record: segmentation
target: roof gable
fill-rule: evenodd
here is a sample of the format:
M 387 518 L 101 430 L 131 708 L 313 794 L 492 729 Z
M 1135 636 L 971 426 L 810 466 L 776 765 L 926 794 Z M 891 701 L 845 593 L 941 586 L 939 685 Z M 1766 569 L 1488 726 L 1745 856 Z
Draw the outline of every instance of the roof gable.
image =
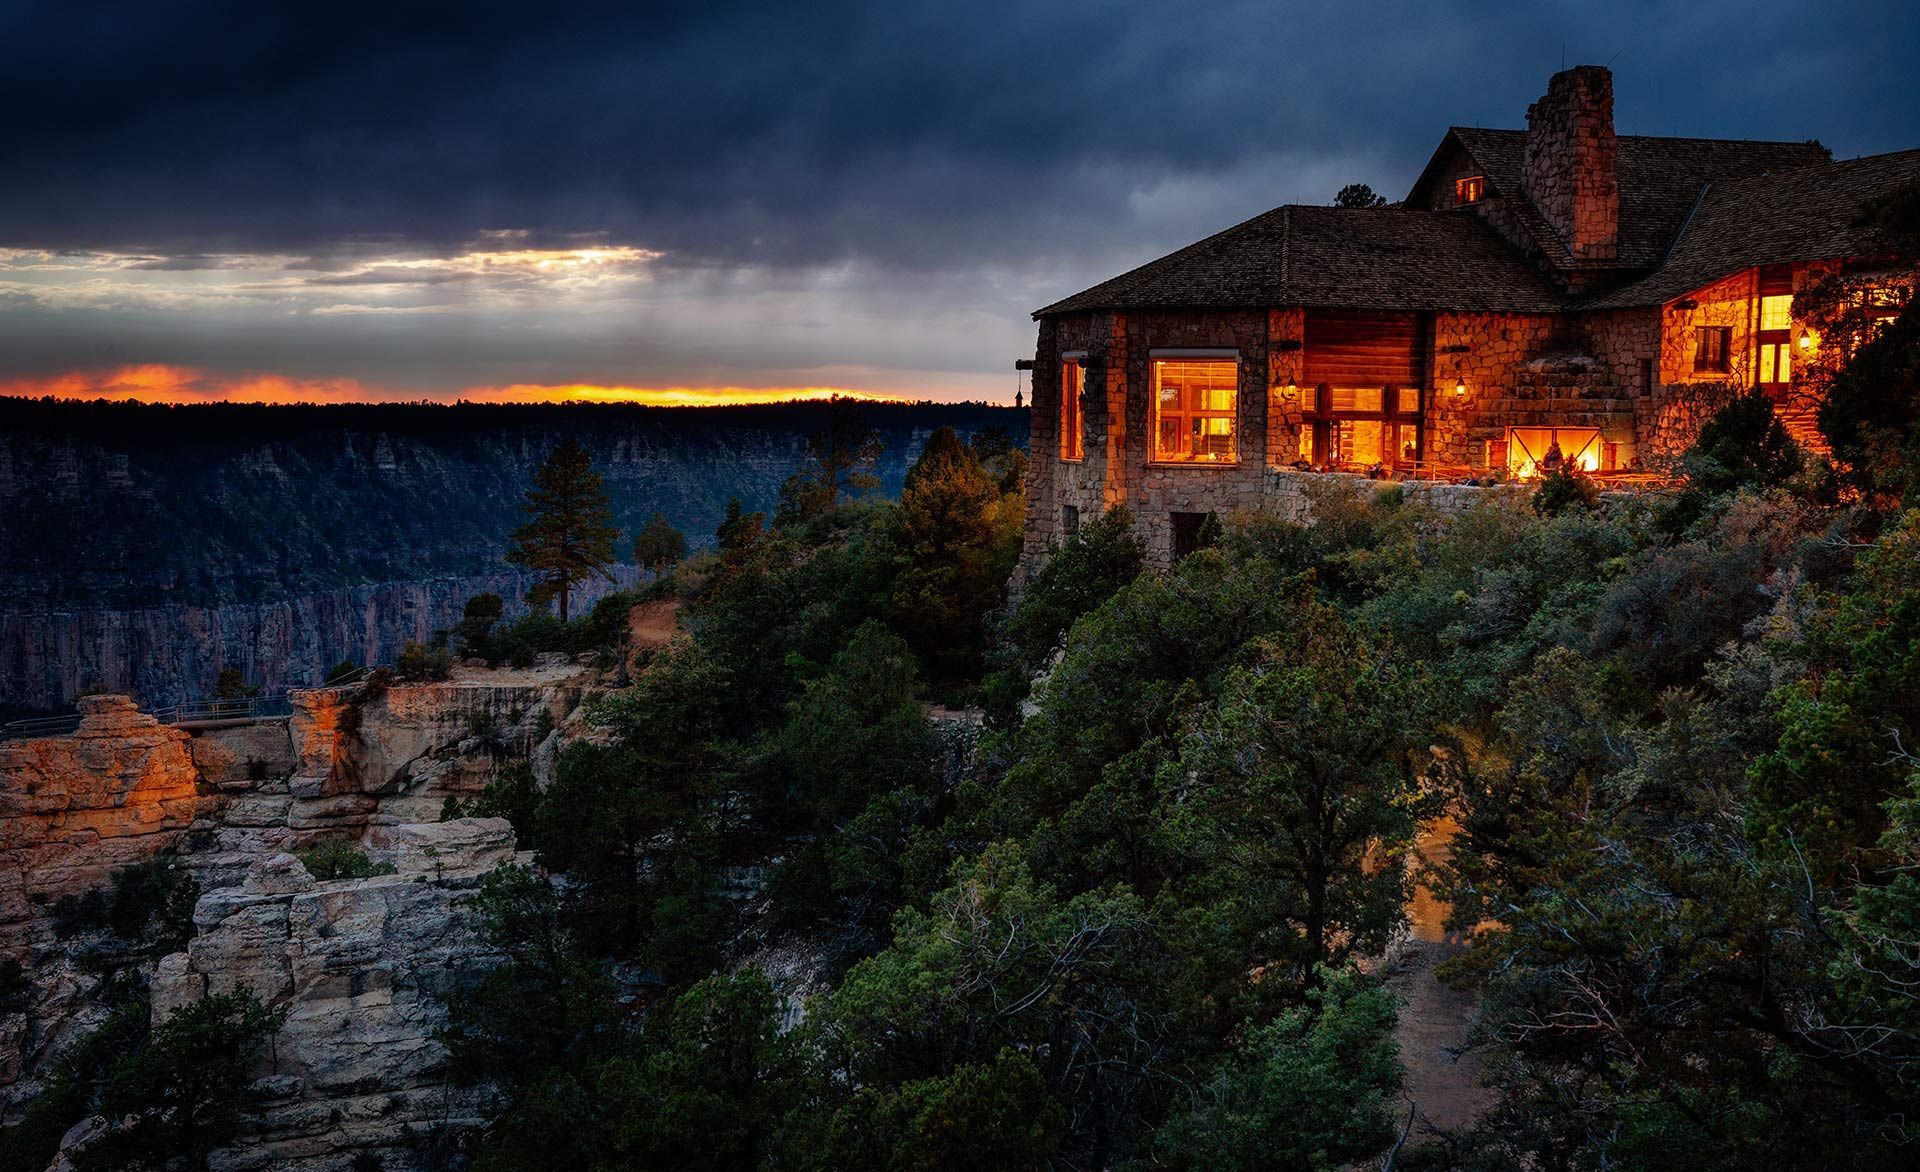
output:
M 1706 186 L 1662 265 L 1646 277 L 1586 302 L 1586 308 L 1614 308 L 1659 304 L 1687 294 L 1725 276 L 1759 265 L 1869 256 L 1888 247 L 1872 227 L 1858 223 L 1860 208 L 1868 201 L 1920 180 L 1920 148 L 1779 173 L 1729 179 Z
M 1342 307 L 1400 311 L 1440 309 L 1467 311 L 1553 312 L 1563 305 L 1560 295 L 1470 213 L 1391 207 L 1364 209 L 1290 205 L 1269 212 L 1037 311 L 1035 317 L 1099 308 L 1189 307 L 1194 308 Z

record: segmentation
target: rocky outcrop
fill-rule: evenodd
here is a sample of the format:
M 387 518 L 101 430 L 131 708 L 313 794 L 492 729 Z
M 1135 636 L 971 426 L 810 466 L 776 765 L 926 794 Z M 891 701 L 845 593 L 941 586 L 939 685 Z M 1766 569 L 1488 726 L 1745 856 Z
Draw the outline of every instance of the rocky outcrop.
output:
M 377 694 L 315 690 L 294 694 L 292 718 L 189 731 L 161 725 L 122 696 L 85 697 L 81 727 L 71 736 L 0 743 L 0 957 L 20 960 L 34 979 L 24 1012 L 0 1013 L 0 1118 L 32 1095 L 37 1072 L 99 1021 L 92 992 L 100 982 L 99 953 L 128 947 L 97 932 L 63 938 L 52 912 L 58 900 L 103 888 L 116 868 L 164 854 L 190 873 L 207 897 L 270 894 L 260 863 L 323 838 L 345 837 L 369 843 L 418 877 L 499 861 L 506 853 L 450 830 L 410 825 L 437 821 L 448 796 L 470 799 L 510 760 L 554 760 L 564 739 L 582 733 L 579 705 L 593 677 L 568 662 L 526 671 L 471 671 L 445 682 L 394 685 Z M 137 955 L 114 962 L 139 965 Z
M 409 1133 L 481 1122 L 481 1091 L 449 1085 L 438 1068 L 445 1053 L 434 1034 L 446 1022 L 445 1000 L 457 986 L 492 962 L 465 909 L 486 872 L 515 858 L 512 831 L 503 819 L 465 819 L 443 823 L 384 827 L 369 838 L 373 854 L 396 865 L 396 873 L 368 879 L 317 882 L 292 855 L 281 854 L 256 865 L 240 888 L 203 895 L 195 911 L 196 935 L 186 951 L 162 959 L 152 982 L 155 1021 L 188 1002 L 245 987 L 288 1016 L 257 1071 L 253 1108 L 239 1141 L 215 1157 L 216 1169 L 347 1169 L 376 1158 L 391 1171 L 418 1166 Z
M 35 908 L 102 886 L 114 869 L 147 859 L 169 848 L 213 802 L 203 793 L 185 732 L 160 724 L 122 696 L 93 696 L 80 699 L 81 723 L 70 737 L 0 742 L 0 955 L 23 956 Z

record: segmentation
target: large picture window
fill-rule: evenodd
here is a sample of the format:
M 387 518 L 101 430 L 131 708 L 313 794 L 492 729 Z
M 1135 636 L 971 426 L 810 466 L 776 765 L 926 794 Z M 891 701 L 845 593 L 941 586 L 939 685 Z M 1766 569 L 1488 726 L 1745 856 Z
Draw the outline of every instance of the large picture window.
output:
M 1236 358 L 1180 358 L 1152 359 L 1154 460 L 1163 462 L 1230 463 L 1237 459 L 1236 426 L 1238 391 L 1238 363 Z
M 1082 395 L 1084 387 L 1084 366 L 1080 356 L 1074 355 L 1063 359 L 1060 395 L 1060 420 L 1061 458 L 1068 460 L 1081 460 L 1084 453 L 1084 433 L 1081 412 Z

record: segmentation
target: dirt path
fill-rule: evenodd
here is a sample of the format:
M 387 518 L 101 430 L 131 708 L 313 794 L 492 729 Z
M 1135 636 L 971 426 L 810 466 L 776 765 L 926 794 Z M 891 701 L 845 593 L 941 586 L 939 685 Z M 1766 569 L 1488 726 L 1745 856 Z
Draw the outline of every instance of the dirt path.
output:
M 1416 1136 L 1424 1124 L 1443 1129 L 1462 1128 L 1490 1103 L 1492 1096 L 1478 1084 L 1484 1064 L 1478 1051 L 1461 1053 L 1478 1012 L 1474 994 L 1450 989 L 1434 977 L 1434 966 L 1462 950 L 1462 937 L 1443 928 L 1448 907 L 1422 885 L 1408 906 L 1411 937 L 1397 958 L 1388 984 L 1403 1000 L 1396 1034 L 1405 1071 L 1404 1095 L 1417 1112 Z M 1416 848 L 1427 861 L 1438 862 L 1450 857 L 1450 844 L 1457 827 L 1451 819 L 1441 818 L 1423 829 Z

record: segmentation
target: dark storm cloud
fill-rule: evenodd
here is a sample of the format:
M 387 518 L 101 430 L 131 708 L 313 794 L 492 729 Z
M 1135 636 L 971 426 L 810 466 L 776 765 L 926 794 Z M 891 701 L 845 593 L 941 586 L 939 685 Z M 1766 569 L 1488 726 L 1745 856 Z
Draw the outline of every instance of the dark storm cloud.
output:
M 1824 6 L 1756 0 L 1556 4 L 1430 0 L 1323 4 L 1062 0 L 638 4 L 0 2 L 0 378 L 120 362 L 265 369 L 432 389 L 505 382 L 693 383 L 975 388 L 1010 395 L 1008 359 L 1031 348 L 1029 309 L 1280 202 L 1323 202 L 1349 180 L 1401 195 L 1449 123 L 1516 127 L 1560 63 L 1613 62 L 1622 132 L 1825 140 L 1841 157 L 1920 145 L 1912 110 L 1920 7 L 1895 0 Z M 575 248 L 624 254 L 583 268 L 494 261 L 504 253 Z
M 668 252 L 675 261 L 810 263 L 867 255 L 911 269 L 1016 255 L 1050 240 L 1112 236 L 1157 178 L 1227 174 L 1265 156 L 1278 161 L 1271 192 L 1245 191 L 1236 212 L 1330 194 L 1310 163 L 1326 159 L 1397 194 L 1447 121 L 1515 125 L 1558 61 L 1617 60 L 1624 129 L 1796 137 L 1825 134 L 1846 154 L 1897 147 L 1913 137 L 1909 54 L 1920 30 L 1909 4 L 1687 5 L 1087 3 L 1080 0 L 767 4 L 247 4 L 30 4 L 0 17 L 9 63 L 0 74 L 0 107 L 12 112 L 0 143 L 0 234 L 11 244 L 206 249 L 325 249 L 341 237 L 370 234 L 451 248 L 490 228 L 527 227 L 542 235 L 590 232 Z M 1290 170 L 1320 186 L 1289 189 Z

